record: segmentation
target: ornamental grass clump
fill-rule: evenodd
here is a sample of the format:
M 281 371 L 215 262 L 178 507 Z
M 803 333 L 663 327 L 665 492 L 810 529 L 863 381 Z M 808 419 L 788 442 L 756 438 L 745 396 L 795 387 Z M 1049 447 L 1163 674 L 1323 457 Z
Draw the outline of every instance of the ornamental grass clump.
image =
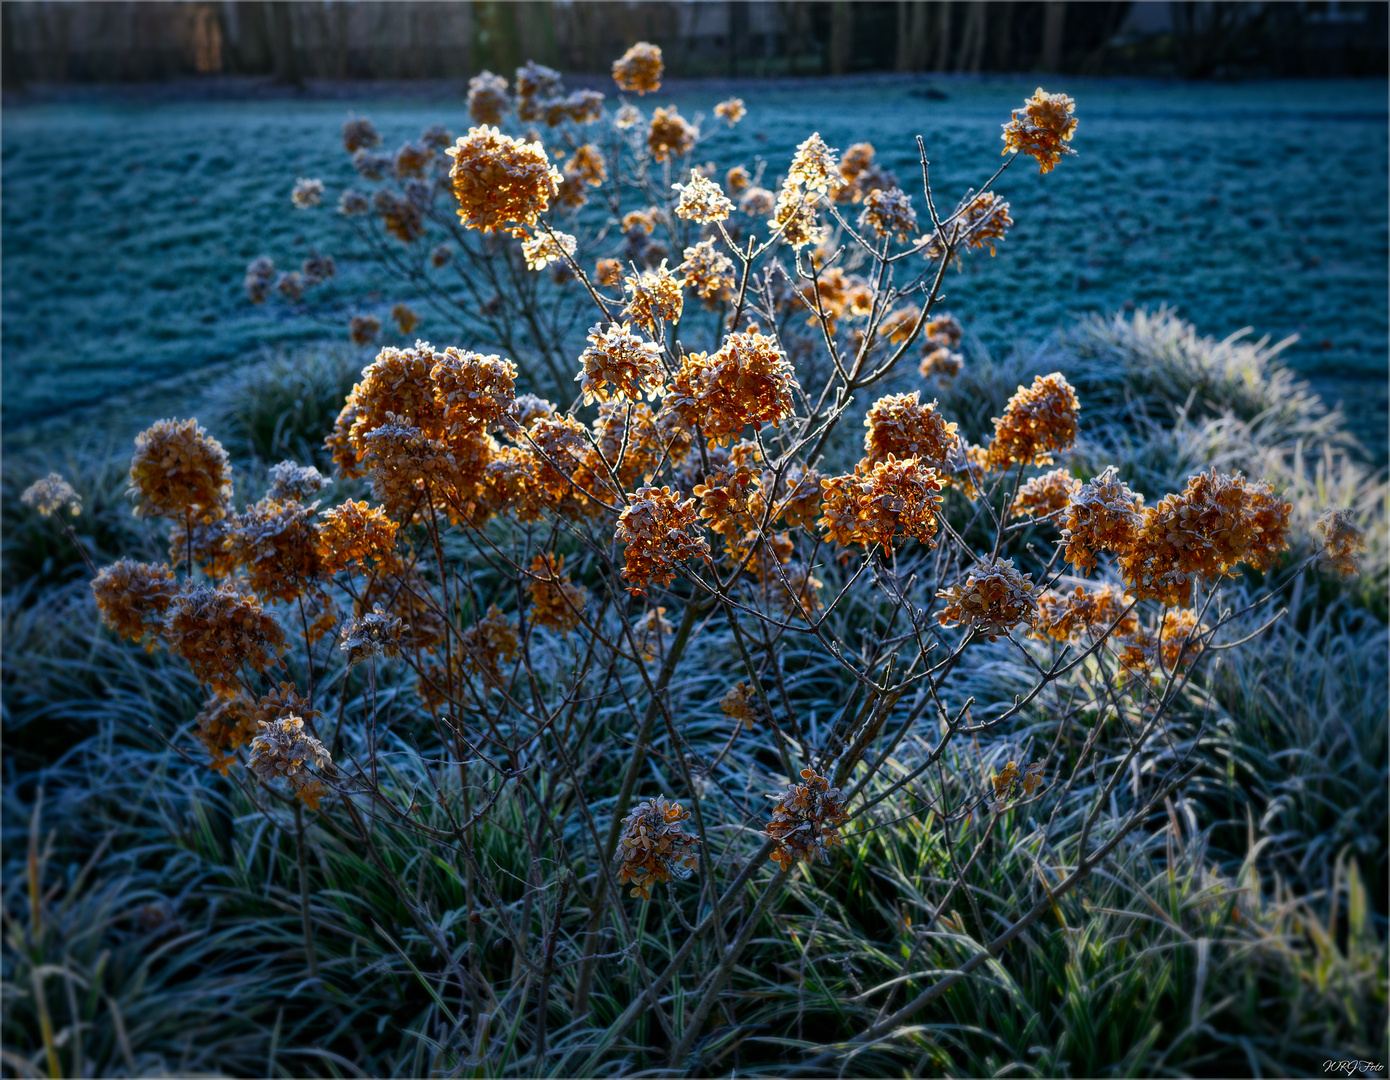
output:
M 1069 971 L 1122 881 L 1186 837 L 1206 748 L 1231 735 L 1212 673 L 1261 634 L 1318 559 L 1325 577 L 1355 573 L 1362 525 L 1338 508 L 1304 537 L 1281 486 L 1203 462 L 1172 485 L 1105 457 L 1098 412 L 1060 370 L 1043 376 L 962 405 L 964 326 L 940 307 L 948 270 L 994 250 L 1014 219 L 997 187 L 1021 153 L 1048 172 L 1074 153 L 1075 103 L 1041 91 L 1005 125 L 1006 169 L 942 201 L 923 147 L 910 193 L 863 142 L 840 152 L 812 131 L 790 153 L 733 154 L 742 101 L 720 102 L 715 125 L 563 88 L 559 72 L 528 62 L 510 80 L 484 71 L 469 81 L 467 133 L 430 126 L 388 158 L 370 121 L 353 117 L 342 132 L 363 196 L 306 188 L 302 203 L 338 198 L 334 223 L 383 277 L 351 306 L 360 372 L 324 436 L 323 474 L 294 460 L 238 472 L 234 507 L 231 456 L 194 420 L 162 420 L 136 438 L 129 495 L 169 563 L 115 561 L 92 575 L 96 607 L 112 636 L 145 645 L 201 686 L 197 699 L 154 720 L 235 795 L 238 860 L 283 842 L 296 858 L 264 878 L 277 910 L 297 914 L 305 964 L 286 1000 L 335 1029 L 332 1055 L 374 1035 L 353 1010 L 354 981 L 379 962 L 412 1011 L 403 1074 L 574 1075 L 714 1072 L 953 1071 L 949 1059 L 921 1055 L 973 1000 L 1036 959 Z M 248 300 L 314 310 L 329 255 L 287 295 L 267 255 L 246 274 Z M 659 91 L 661 50 L 643 42 L 612 67 L 623 95 Z M 71 516 L 72 490 L 53 478 L 31 488 L 34 510 Z M 794 1038 L 783 982 L 818 1003 Z M 874 947 L 846 946 L 836 925 L 871 919 Z M 1147 904 L 1132 926 L 1106 934 L 1159 933 Z M 956 277 L 952 303 L 968 303 L 971 278 Z M 350 866 L 353 890 L 324 884 Z M 420 318 L 437 344 L 409 338 Z

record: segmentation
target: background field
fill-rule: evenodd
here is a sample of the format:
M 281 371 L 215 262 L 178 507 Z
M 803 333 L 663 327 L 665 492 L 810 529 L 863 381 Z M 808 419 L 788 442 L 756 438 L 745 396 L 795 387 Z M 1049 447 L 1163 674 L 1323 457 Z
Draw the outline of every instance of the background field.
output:
M 1341 402 L 1374 460 L 1385 458 L 1387 311 L 1387 87 L 1382 80 L 1198 85 L 1068 78 L 1065 88 L 1079 100 L 1078 156 L 1044 180 L 1022 163 L 999 184 L 1017 222 L 997 259 L 974 258 L 950 290 L 946 303 L 996 356 L 1070 326 L 1080 313 L 1168 303 L 1209 334 L 1253 326 L 1256 333 L 1301 338 L 1284 357 L 1331 402 Z M 188 399 L 187 389 L 270 350 L 345 335 L 341 329 L 246 304 L 239 284 L 246 262 L 263 251 L 291 264 L 314 246 L 337 256 L 345 288 L 371 287 L 331 209 L 293 212 L 287 195 L 296 175 L 321 176 L 329 186 L 328 205 L 355 176 L 339 144 L 338 127 L 350 111 L 372 116 L 393 148 L 436 121 L 460 132 L 468 122 L 457 91 L 390 99 L 361 89 L 331 100 L 74 102 L 7 106 L 3 134 L 3 418 L 5 445 L 70 443 L 74 434 L 104 433 L 124 441 L 154 416 Z M 932 79 L 947 98 L 928 97 L 926 81 L 886 77 L 798 83 L 685 85 L 659 97 L 692 116 L 734 90 L 757 104 L 734 133 L 712 126 L 701 155 L 726 163 L 765 157 L 775 173 L 805 133 L 817 128 L 834 147 L 868 139 L 910 189 L 916 169 L 912 132 L 924 134 L 943 198 L 985 174 L 999 159 L 995 125 L 1034 87 L 1032 78 Z M 457 330 L 426 323 L 419 334 L 453 344 Z

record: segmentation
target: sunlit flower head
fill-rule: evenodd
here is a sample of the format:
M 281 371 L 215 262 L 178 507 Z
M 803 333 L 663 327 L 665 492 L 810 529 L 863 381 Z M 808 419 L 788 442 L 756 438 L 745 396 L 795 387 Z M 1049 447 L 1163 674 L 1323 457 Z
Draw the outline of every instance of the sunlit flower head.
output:
M 661 48 L 646 42 L 638 42 L 629 48 L 612 66 L 612 76 L 620 89 L 644 95 L 659 89 L 664 67 Z
M 1076 154 L 1068 145 L 1076 130 L 1075 101 L 1063 94 L 1047 94 L 1040 86 L 1022 108 L 1013 110 L 1011 121 L 1003 125 L 1004 154 L 1023 152 L 1039 161 L 1039 173 L 1049 173 L 1064 154 Z
M 459 205 L 458 214 L 468 229 L 507 232 L 516 237 L 526 237 L 558 192 L 562 176 L 550 163 L 545 150 L 539 142 L 527 142 L 504 135 L 495 127 L 482 126 L 474 128 L 445 152 L 455 159 L 449 175 Z

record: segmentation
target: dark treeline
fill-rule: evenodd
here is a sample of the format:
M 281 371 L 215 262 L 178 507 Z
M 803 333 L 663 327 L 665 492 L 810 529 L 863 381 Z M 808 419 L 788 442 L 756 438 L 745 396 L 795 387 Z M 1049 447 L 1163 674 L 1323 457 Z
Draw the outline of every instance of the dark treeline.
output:
M 505 72 L 529 58 L 570 71 L 600 73 L 625 47 L 642 38 L 662 44 L 672 76 L 819 75 L 874 71 L 941 72 L 1033 71 L 1209 77 L 1383 75 L 1387 70 L 1386 3 L 975 2 L 754 0 L 740 3 L 426 2 L 226 2 L 6 2 L 2 4 L 3 75 L 7 86 L 32 81 L 146 81 L 193 75 L 271 76 L 292 84 L 308 79 L 379 78 L 464 78 L 486 67 Z

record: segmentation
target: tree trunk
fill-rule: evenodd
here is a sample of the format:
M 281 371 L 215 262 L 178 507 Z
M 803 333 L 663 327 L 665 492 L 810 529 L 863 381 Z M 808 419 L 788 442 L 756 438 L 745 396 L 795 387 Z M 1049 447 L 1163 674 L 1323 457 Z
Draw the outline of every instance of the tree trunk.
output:
M 1043 71 L 1053 73 L 1059 71 L 1062 54 L 1066 9 L 1066 0 L 1050 0 L 1045 7 L 1045 18 L 1040 66 Z
M 848 71 L 853 49 L 853 5 L 847 0 L 834 0 L 832 8 L 829 47 L 829 61 L 831 74 L 842 75 Z
M 953 4 L 949 2 L 938 3 L 938 37 L 935 62 L 932 69 L 939 72 L 947 71 L 951 54 L 950 50 L 952 27 L 952 12 Z

